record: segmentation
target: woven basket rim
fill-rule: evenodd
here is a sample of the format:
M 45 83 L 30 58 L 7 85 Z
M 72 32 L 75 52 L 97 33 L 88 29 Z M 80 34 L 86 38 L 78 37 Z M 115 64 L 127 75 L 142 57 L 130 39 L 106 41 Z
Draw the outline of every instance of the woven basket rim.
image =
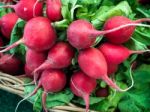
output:
M 2 89 L 11 93 L 21 96 L 23 99 L 24 95 L 24 85 L 23 85 L 24 83 L 25 75 L 17 76 L 13 76 L 6 73 L 0 72 L 0 89 Z M 85 112 L 85 109 L 77 106 L 71 103 L 70 103 L 67 105 L 61 106 L 57 106 L 51 109 L 49 109 L 49 111 L 56 112 L 71 112 L 69 111 L 76 112 Z M 89 110 L 91 111 L 89 112 L 99 112 L 97 111 Z M 12 85 L 21 85 L 19 86 L 10 86 Z

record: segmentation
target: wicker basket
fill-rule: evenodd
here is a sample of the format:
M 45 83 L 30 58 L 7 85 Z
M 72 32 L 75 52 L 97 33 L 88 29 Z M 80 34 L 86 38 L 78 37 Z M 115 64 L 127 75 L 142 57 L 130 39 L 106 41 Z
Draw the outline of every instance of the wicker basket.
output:
M 14 94 L 18 95 L 22 97 L 24 97 L 24 86 L 14 87 L 16 86 L 10 86 L 13 85 L 19 85 L 17 84 L 22 85 L 24 84 L 24 76 L 14 76 L 4 73 L 0 72 L 0 89 L 2 89 Z M 71 103 L 67 104 L 69 105 L 63 106 L 57 106 L 52 109 L 50 109 L 50 112 L 71 112 L 69 111 L 76 112 L 84 112 L 85 110 L 86 109 L 77 106 Z M 91 111 L 89 112 L 97 112 L 95 111 L 89 110 Z

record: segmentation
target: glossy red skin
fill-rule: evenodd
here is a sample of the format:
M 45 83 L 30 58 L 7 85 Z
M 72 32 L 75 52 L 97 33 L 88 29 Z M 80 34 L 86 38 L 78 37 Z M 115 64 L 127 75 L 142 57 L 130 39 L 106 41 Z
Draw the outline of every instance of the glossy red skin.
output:
M 107 64 L 107 68 L 108 66 L 107 70 L 108 68 L 107 74 L 110 75 L 114 74 L 118 69 L 118 65 L 112 64 Z
M 71 79 L 72 78 L 73 83 L 71 81 L 70 84 L 70 88 L 74 94 L 80 97 L 83 97 L 83 94 L 76 89 L 78 89 L 84 93 L 85 94 L 89 94 L 89 95 L 93 92 L 96 87 L 96 80 L 88 76 L 82 72 L 80 71 L 76 72 L 72 75 Z M 74 87 L 75 84 L 76 88 Z M 74 85 L 72 84 L 74 83 Z
M 26 53 L 26 65 L 25 70 L 27 75 L 28 74 L 33 75 L 32 72 L 43 63 L 46 59 L 46 54 L 43 52 L 37 52 L 31 49 L 28 49 Z
M 66 83 L 66 75 L 60 70 L 52 70 L 48 69 L 50 70 L 44 70 L 41 76 L 40 80 L 41 84 L 44 89 L 45 92 L 56 92 L 60 91 L 65 87 Z
M 112 43 L 119 44 L 124 43 L 128 41 L 132 35 L 135 29 L 135 27 L 133 26 L 128 26 L 130 27 L 126 27 L 119 30 L 111 33 L 105 34 L 105 36 L 108 40 L 108 41 Z M 104 30 L 108 30 L 118 27 L 122 25 L 133 23 L 135 23 L 126 17 L 124 16 L 116 16 L 114 17 L 113 17 L 107 20 L 104 25 Z
M 25 24 L 23 39 L 24 37 L 24 42 L 26 46 L 37 51 L 42 51 L 50 49 L 55 42 L 56 38 L 56 33 L 54 29 L 51 25 L 51 23 L 48 18 L 42 17 L 35 17 L 37 18 L 33 18 L 29 21 L 28 21 L 26 25 Z
M 55 44 L 50 50 L 48 54 L 48 60 L 53 62 L 54 63 L 50 66 L 53 68 L 63 68 L 68 67 L 71 63 L 72 59 L 74 56 L 74 49 L 67 43 L 63 42 L 59 42 Z
M 59 42 L 57 43 L 50 49 L 48 53 L 48 57 L 46 61 L 40 66 L 35 70 L 37 71 L 47 69 L 53 68 L 54 69 L 59 69 L 67 67 L 71 64 L 72 59 L 74 56 L 74 49 L 67 43 L 63 42 Z
M 73 22 L 69 25 L 69 26 L 67 30 L 67 38 L 70 44 L 74 47 L 78 49 L 81 49 L 88 48 L 92 45 L 94 44 L 96 38 L 95 37 L 93 38 L 90 34 L 91 31 L 94 30 L 95 30 L 91 23 L 85 20 L 77 20 Z
M 11 55 L 9 54 L 5 54 L 1 56 L 0 61 L 0 70 L 3 72 L 14 75 L 18 74 L 20 70 L 21 66 L 21 61 L 17 58 L 13 56 L 14 57 L 10 58 Z
M 122 45 L 117 45 L 109 43 L 104 43 L 97 48 L 102 52 L 106 59 L 107 63 L 112 64 L 116 64 L 117 65 L 123 62 L 128 58 L 131 53 L 131 51 Z
M 61 9 L 62 5 L 61 0 L 47 0 L 47 5 L 46 14 L 48 18 L 52 21 L 57 21 L 62 19 Z
M 20 0 L 15 6 L 14 4 L 14 9 L 17 15 L 21 18 L 27 21 L 34 17 L 33 10 L 35 4 L 37 0 Z M 43 2 L 38 2 L 36 5 L 35 12 L 35 16 L 42 16 L 43 6 Z
M 104 88 L 99 88 L 96 92 L 96 96 L 99 97 L 106 97 L 110 94 L 109 93 L 108 87 Z
M 8 39 L 10 39 L 11 31 L 12 33 L 13 28 L 15 25 L 18 19 L 18 16 L 14 13 L 9 13 L 5 15 L 1 18 L 0 22 L 1 24 L 0 25 L 2 34 Z
M 103 55 L 98 49 L 94 48 L 89 48 L 84 50 L 83 50 L 79 52 L 78 59 L 78 63 L 82 71 L 88 75 L 89 76 L 96 79 L 100 79 L 105 75 L 107 75 L 107 63 L 104 56 Z

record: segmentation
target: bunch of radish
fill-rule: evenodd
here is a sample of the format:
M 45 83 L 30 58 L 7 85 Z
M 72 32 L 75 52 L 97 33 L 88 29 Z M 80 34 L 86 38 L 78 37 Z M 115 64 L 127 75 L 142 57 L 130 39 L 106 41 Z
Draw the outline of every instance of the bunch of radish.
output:
M 0 70 L 12 74 L 16 74 L 20 66 L 20 62 L 12 55 L 2 54 L 17 46 L 20 44 L 24 44 L 27 48 L 25 57 L 24 70 L 27 77 L 33 78 L 36 87 L 32 93 L 18 103 L 16 110 L 21 102 L 35 94 L 36 94 L 37 90 L 42 87 L 44 90 L 42 96 L 42 102 L 45 112 L 47 112 L 46 103 L 46 96 L 48 92 L 58 92 L 64 89 L 68 80 L 70 81 L 70 89 L 75 95 L 84 99 L 86 106 L 86 112 L 88 112 L 89 108 L 89 97 L 92 92 L 96 89 L 97 84 L 96 80 L 102 80 L 106 82 L 109 86 L 121 92 L 126 91 L 132 87 L 130 87 L 124 90 L 117 86 L 108 76 L 116 72 L 120 64 L 124 62 L 130 55 L 135 54 L 141 54 L 148 51 L 134 51 L 129 49 L 122 45 L 130 39 L 135 30 L 136 26 L 150 27 L 149 25 L 141 24 L 143 22 L 150 22 L 150 18 L 144 18 L 133 21 L 123 16 L 115 16 L 107 20 L 105 23 L 102 31 L 96 30 L 93 25 L 89 22 L 85 20 L 76 20 L 72 22 L 66 30 L 67 34 L 67 42 L 62 41 L 58 41 L 57 37 L 57 33 L 52 25 L 52 22 L 59 21 L 62 19 L 61 11 L 62 5 L 61 0 L 46 0 L 46 13 L 47 17 L 43 17 L 43 8 L 44 0 L 20 0 L 14 5 L 5 5 L 0 8 L 13 8 L 14 12 L 4 15 L 0 20 L 0 28 L 3 36 L 10 40 L 10 36 L 14 26 L 19 18 L 20 18 L 26 21 L 22 38 L 16 42 L 9 46 L 0 50 Z M 74 70 L 69 80 L 63 70 L 69 68 L 67 67 L 72 66 L 72 60 L 75 56 L 76 50 L 77 48 L 78 52 L 77 60 L 80 70 Z M 96 48 L 92 47 L 96 39 L 99 35 L 103 35 L 107 42 L 103 43 Z M 96 91 L 97 96 L 108 96 L 108 86 L 107 88 Z M 3 42 L 0 37 L 0 46 L 3 47 Z M 9 64 L 13 64 L 13 67 L 7 65 Z

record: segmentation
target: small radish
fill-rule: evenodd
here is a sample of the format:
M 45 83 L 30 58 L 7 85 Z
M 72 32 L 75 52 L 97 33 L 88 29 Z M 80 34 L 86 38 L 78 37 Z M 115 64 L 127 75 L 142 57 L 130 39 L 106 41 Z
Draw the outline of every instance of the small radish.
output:
M 30 74 L 33 78 L 33 76 L 32 72 L 43 63 L 46 59 L 46 54 L 43 52 L 37 52 L 31 49 L 28 49 L 26 53 L 26 61 L 25 70 L 26 74 L 30 76 Z
M 0 19 L 0 26 L 2 34 L 8 39 L 10 39 L 10 37 L 12 30 L 18 19 L 18 16 L 14 13 L 9 13 L 5 15 Z
M 43 87 L 44 91 L 42 95 L 42 101 L 43 107 L 45 111 L 46 112 L 48 112 L 46 106 L 46 97 L 48 93 L 52 93 L 61 91 L 65 86 L 66 84 L 66 75 L 60 70 L 44 70 L 39 81 L 38 85 L 31 94 L 30 94 L 25 98 L 19 102 L 15 110 L 15 112 L 17 112 L 18 107 L 20 104 L 22 102 L 28 98 L 34 95 L 40 87 Z
M 150 19 L 149 18 L 145 18 L 134 21 L 129 20 L 128 18 L 121 16 L 116 16 L 112 18 L 105 22 L 104 30 L 103 31 L 99 31 L 95 29 L 93 25 L 89 22 L 85 20 L 80 19 L 80 20 L 73 21 L 69 26 L 67 30 L 67 38 L 70 44 L 74 47 L 78 49 L 81 49 L 88 48 L 93 45 L 95 41 L 97 36 L 103 35 L 106 35 L 106 36 L 109 40 L 110 42 L 110 38 L 114 41 L 116 41 L 116 43 L 120 43 L 124 42 L 129 39 L 133 32 L 134 32 L 135 26 L 141 26 L 150 27 L 149 25 L 139 24 L 140 22 L 149 21 L 150 21 Z M 113 20 L 114 18 L 118 18 L 117 22 L 114 22 L 114 21 L 110 23 L 111 19 Z M 123 19 L 125 18 L 129 21 L 121 22 L 125 20 Z M 126 35 L 124 36 L 122 38 L 122 35 Z M 111 26 L 111 28 L 109 27 L 107 26 Z M 117 31 L 118 33 L 118 34 L 116 33 Z M 126 32 L 128 33 L 123 33 Z M 110 35 L 111 33 L 111 37 Z M 107 35 L 106 34 L 109 34 Z M 112 35 L 113 34 L 115 35 Z
M 108 71 L 107 69 L 107 74 L 110 75 L 114 73 L 118 70 L 118 65 L 114 64 L 111 64 L 107 63 L 107 67 Z M 106 61 L 107 61 L 107 60 L 106 59 Z
M 96 90 L 96 96 L 99 97 L 107 97 L 109 95 L 109 91 L 108 86 L 104 88 L 98 88 L 100 89 Z
M 0 59 L 0 71 L 2 71 L 2 72 L 10 74 L 15 75 L 19 73 L 21 68 L 21 61 L 19 59 L 12 55 L 8 54 L 3 54 Z
M 127 90 L 132 87 L 130 87 L 124 90 L 120 89 L 108 76 L 107 71 L 107 63 L 104 56 L 98 49 L 94 48 L 87 48 L 89 49 L 82 50 L 79 52 L 78 59 L 78 63 L 82 71 L 89 76 L 96 79 L 101 79 L 105 81 L 108 85 L 119 91 L 127 91 Z
M 35 72 L 34 76 L 35 80 L 36 81 L 38 77 L 38 73 L 36 72 L 43 70 L 52 68 L 53 69 L 59 69 L 67 67 L 71 64 L 72 59 L 74 56 L 74 49 L 67 43 L 63 42 L 59 42 L 57 43 L 49 50 L 47 60 L 36 69 L 35 68 L 34 74 Z
M 21 18 L 27 21 L 34 17 L 38 16 L 42 16 L 43 4 L 44 3 L 38 0 L 20 0 L 17 4 L 13 5 L 9 5 L 3 6 L 0 7 L 7 8 L 13 8 L 14 9 L 16 14 Z
M 98 49 L 102 52 L 106 59 L 107 63 L 112 64 L 116 64 L 116 65 L 120 64 L 126 60 L 131 54 L 141 54 L 147 51 L 148 51 L 150 50 L 140 51 L 136 51 L 130 50 L 124 46 L 122 45 L 117 45 L 109 43 L 102 43 L 104 44 L 100 45 Z
M 37 51 L 44 51 L 50 49 L 55 42 L 56 38 L 56 34 L 54 29 L 51 25 L 51 23 L 48 18 L 42 17 L 35 17 L 28 21 L 26 25 L 25 26 L 24 31 L 23 38 L 16 42 L 4 49 L 0 51 L 1 53 L 4 52 L 5 52 L 17 46 L 22 43 L 23 43 L 28 47 Z
M 57 21 L 62 19 L 62 16 L 61 11 L 62 5 L 61 0 L 47 0 L 46 4 L 47 4 L 46 14 L 48 18 L 52 21 Z
M 78 96 L 83 98 L 85 102 L 86 106 L 86 112 L 88 112 L 89 108 L 89 96 L 96 88 L 96 80 L 86 75 L 81 71 L 77 71 L 79 72 L 76 72 L 72 75 L 70 83 L 70 87 L 73 93 Z

